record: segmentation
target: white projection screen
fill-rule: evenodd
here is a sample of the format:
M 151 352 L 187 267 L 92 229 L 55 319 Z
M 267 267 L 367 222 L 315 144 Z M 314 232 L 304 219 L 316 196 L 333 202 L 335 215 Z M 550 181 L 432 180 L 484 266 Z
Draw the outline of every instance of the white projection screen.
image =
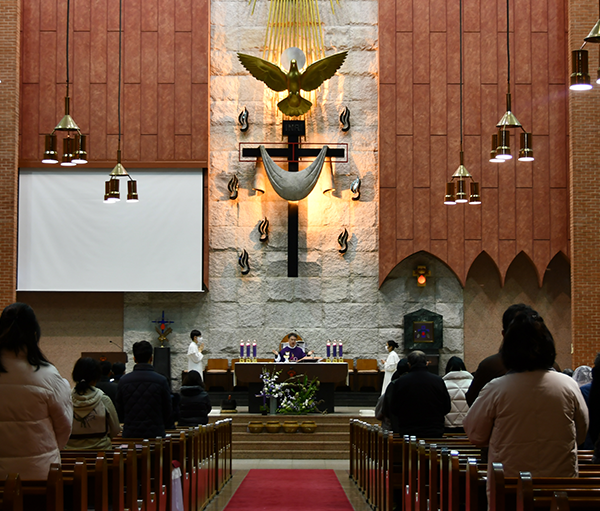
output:
M 203 214 L 203 169 L 179 171 L 127 169 L 137 184 L 139 203 L 126 202 L 127 186 L 124 178 L 120 183 L 121 200 L 113 204 L 104 204 L 103 197 L 109 170 L 47 170 L 28 169 L 20 171 L 19 184 L 18 270 L 17 290 L 23 291 L 202 292 Z

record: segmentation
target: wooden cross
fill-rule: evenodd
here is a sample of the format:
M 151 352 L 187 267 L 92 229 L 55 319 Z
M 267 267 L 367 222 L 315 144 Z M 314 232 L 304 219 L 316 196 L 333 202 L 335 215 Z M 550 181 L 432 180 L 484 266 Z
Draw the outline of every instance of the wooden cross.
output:
M 267 153 L 272 157 L 284 157 L 287 159 L 289 172 L 298 172 L 299 162 L 300 158 L 305 157 L 317 157 L 321 149 L 317 148 L 301 148 L 299 141 L 300 137 L 305 136 L 305 121 L 287 121 L 283 120 L 282 135 L 288 138 L 288 144 L 287 148 L 272 148 L 266 149 Z M 288 277 L 298 277 L 298 203 L 288 201 Z M 328 148 L 327 153 L 327 157 L 333 157 L 344 158 L 346 154 L 345 148 Z M 242 148 L 242 157 L 260 157 L 260 152 L 259 148 Z

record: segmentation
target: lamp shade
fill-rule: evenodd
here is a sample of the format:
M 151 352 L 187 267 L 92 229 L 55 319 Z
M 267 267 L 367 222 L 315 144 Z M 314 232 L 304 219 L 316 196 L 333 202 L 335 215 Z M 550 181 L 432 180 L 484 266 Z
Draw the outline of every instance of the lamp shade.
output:
M 489 161 L 495 163 L 503 163 L 505 160 L 497 157 L 498 138 L 498 134 L 493 134 L 491 138 L 491 146 L 490 157 Z
M 45 148 L 44 157 L 41 163 L 48 164 L 54 164 L 58 163 L 57 144 L 56 135 L 52 134 L 45 135 Z
M 531 143 L 532 141 L 532 137 L 531 133 L 522 132 L 520 136 L 520 148 L 518 160 L 525 162 L 529 162 L 534 161 L 533 151 Z
M 588 51 L 586 50 L 581 49 L 572 51 L 572 72 L 570 78 L 570 89 L 579 91 L 586 90 L 590 90 L 592 87 L 589 74 L 588 65 Z
M 471 182 L 470 185 L 470 193 L 469 204 L 473 205 L 477 205 L 481 204 L 480 190 L 479 183 L 475 182 Z
M 137 186 L 137 182 L 134 180 L 130 180 L 127 182 L 128 186 L 127 202 L 138 202 Z
M 498 146 L 496 150 L 497 157 L 498 159 L 507 160 L 512 159 L 512 156 L 510 152 L 510 132 L 505 129 L 499 129 L 498 132 Z
M 454 182 L 452 181 L 446 184 L 446 192 L 444 200 L 444 204 L 449 205 L 455 205 L 456 203 L 454 195 L 455 187 Z
M 74 153 L 74 139 L 69 137 L 63 138 L 63 154 L 61 162 L 61 166 L 74 166 L 77 164 L 72 161 L 74 156 L 73 151 Z
M 77 134 L 75 138 L 75 146 L 74 157 L 72 162 L 76 164 L 87 164 L 87 152 L 86 148 L 87 144 L 87 137 L 81 134 Z
M 456 203 L 466 203 L 468 202 L 466 189 L 466 182 L 464 178 L 458 178 L 456 184 Z

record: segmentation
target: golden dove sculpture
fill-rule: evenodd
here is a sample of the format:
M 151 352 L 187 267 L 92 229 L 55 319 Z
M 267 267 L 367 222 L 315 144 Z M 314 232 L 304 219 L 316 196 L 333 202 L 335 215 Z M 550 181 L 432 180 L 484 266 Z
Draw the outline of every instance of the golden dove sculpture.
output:
M 302 73 L 298 68 L 297 61 L 292 59 L 287 73 L 278 66 L 264 59 L 246 54 L 238 53 L 238 57 L 242 65 L 257 79 L 264 82 L 269 88 L 277 92 L 288 90 L 288 96 L 277 104 L 279 110 L 285 114 L 292 117 L 301 116 L 310 110 L 312 103 L 300 95 L 300 90 L 309 91 L 317 89 L 323 82 L 331 78 L 342 65 L 347 55 L 347 50 L 329 56 L 312 63 Z

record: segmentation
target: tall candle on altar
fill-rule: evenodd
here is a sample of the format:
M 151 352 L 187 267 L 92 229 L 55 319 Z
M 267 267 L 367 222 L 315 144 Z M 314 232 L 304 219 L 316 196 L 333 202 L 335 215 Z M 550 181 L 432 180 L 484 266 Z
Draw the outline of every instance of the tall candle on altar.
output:
M 246 357 L 249 358 L 250 358 L 250 344 L 249 340 L 246 344 Z
M 257 345 L 256 341 L 254 341 L 252 346 L 253 354 L 253 358 L 256 358 L 257 356 Z
M 342 358 L 343 356 L 343 344 L 340 340 L 339 345 L 339 358 Z
M 331 354 L 331 343 L 328 341 L 327 340 L 326 349 L 327 358 L 330 358 Z
M 335 341 L 333 344 L 333 358 L 337 358 L 337 344 Z
M 244 356 L 244 343 L 243 339 L 240 343 L 240 358 L 243 358 Z

